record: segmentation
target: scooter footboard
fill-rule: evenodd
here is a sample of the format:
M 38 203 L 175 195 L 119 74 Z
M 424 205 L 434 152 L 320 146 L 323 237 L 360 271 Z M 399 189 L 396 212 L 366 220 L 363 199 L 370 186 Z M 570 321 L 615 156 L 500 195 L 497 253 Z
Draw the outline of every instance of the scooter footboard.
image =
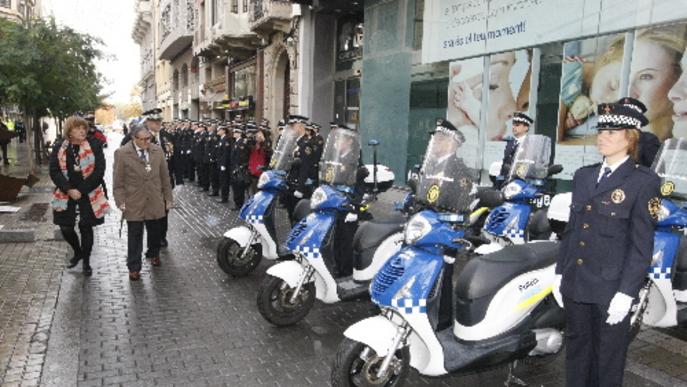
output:
M 383 316 L 373 316 L 360 321 L 352 325 L 344 332 L 344 336 L 352 340 L 365 344 L 374 350 L 378 356 L 386 356 L 392 346 L 398 327 L 387 318 Z

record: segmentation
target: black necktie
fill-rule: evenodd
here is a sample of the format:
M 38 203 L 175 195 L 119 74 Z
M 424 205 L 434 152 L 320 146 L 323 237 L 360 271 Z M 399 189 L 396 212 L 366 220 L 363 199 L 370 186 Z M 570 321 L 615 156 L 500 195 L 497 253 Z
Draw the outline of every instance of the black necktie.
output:
M 600 179 L 598 181 L 596 187 L 598 187 L 603 181 L 607 180 L 610 175 L 612 171 L 610 167 L 605 167 L 604 170 L 604 172 Z
M 145 150 L 141 149 L 139 151 L 139 156 L 144 162 L 148 161 L 146 159 Z

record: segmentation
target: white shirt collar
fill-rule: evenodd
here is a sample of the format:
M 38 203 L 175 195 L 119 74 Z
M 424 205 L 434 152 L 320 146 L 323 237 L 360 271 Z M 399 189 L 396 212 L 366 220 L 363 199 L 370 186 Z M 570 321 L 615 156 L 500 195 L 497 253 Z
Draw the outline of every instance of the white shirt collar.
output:
M 599 175 L 599 179 L 603 174 L 606 167 L 610 168 L 611 172 L 609 175 L 616 171 L 615 170 L 629 159 L 629 155 L 627 155 L 621 160 L 611 165 L 608 164 L 606 159 L 604 157 L 604 160 L 600 169 Z

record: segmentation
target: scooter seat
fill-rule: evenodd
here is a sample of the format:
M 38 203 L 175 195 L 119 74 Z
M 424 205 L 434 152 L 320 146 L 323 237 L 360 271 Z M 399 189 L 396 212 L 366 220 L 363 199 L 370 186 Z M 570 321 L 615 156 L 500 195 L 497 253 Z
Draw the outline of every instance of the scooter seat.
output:
M 556 263 L 559 249 L 559 243 L 548 241 L 509 246 L 499 251 L 483 256 L 473 258 L 465 266 L 458 276 L 455 292 L 457 298 L 466 301 L 477 299 L 487 296 L 492 296 L 504 285 L 519 275 L 527 272 L 543 268 Z
M 304 198 L 299 200 L 294 208 L 293 214 L 294 222 L 298 222 L 307 216 L 311 212 L 310 203 L 309 199 Z
M 385 239 L 392 234 L 401 231 L 405 222 L 384 222 L 386 223 L 369 221 L 361 223 L 355 233 L 353 241 L 354 251 L 362 251 L 376 247 Z

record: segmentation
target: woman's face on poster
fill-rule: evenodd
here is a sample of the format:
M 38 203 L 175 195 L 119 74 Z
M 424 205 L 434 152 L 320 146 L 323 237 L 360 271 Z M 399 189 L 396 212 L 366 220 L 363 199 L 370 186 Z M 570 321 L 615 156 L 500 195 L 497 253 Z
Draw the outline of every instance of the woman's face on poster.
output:
M 488 115 L 489 131 L 487 135 L 490 140 L 499 140 L 505 135 L 506 129 L 506 122 L 511 118 L 513 113 L 517 108 L 515 98 L 509 80 L 510 72 L 515 62 L 515 53 L 513 52 L 491 55 L 490 68 L 490 76 L 488 108 Z
M 668 91 L 675 82 L 678 74 L 675 74 L 675 63 L 667 51 L 657 43 L 644 39 L 636 42 L 633 54 L 630 77 L 630 96 L 639 100 L 645 104 L 647 108 L 645 115 L 651 123 L 657 118 L 670 116 L 672 112 L 672 103 L 668 97 Z M 667 128 L 650 128 L 655 131 Z
M 597 70 L 592 79 L 589 96 L 592 101 L 596 104 L 613 102 L 619 98 L 618 91 L 620 81 L 621 65 L 621 61 L 612 61 Z
M 672 118 L 674 123 L 673 130 L 673 137 L 678 137 L 687 138 L 687 50 L 686 50 L 681 60 L 682 75 L 669 91 L 668 96 L 673 104 L 673 114 Z

